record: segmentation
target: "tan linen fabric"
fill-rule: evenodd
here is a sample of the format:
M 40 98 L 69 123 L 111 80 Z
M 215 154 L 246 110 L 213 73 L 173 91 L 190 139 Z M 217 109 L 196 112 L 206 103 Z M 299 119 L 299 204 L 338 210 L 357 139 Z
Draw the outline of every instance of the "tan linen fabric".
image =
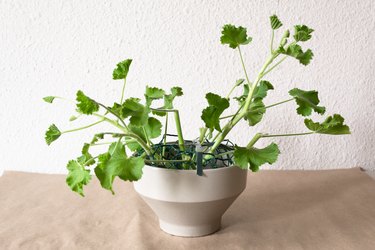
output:
M 212 235 L 199 238 L 182 238 L 168 235 L 159 229 L 157 219 L 151 210 L 136 194 L 131 183 L 126 183 L 116 180 L 114 188 L 116 195 L 101 189 L 98 181 L 94 180 L 85 189 L 86 198 L 82 198 L 69 190 L 65 183 L 65 176 L 14 172 L 6 172 L 0 179 L 0 249 L 221 249 L 375 249 L 375 181 L 358 168 L 347 170 L 305 171 L 262 171 L 258 173 L 249 173 L 248 184 L 244 192 L 226 213 L 223 218 L 222 230 Z

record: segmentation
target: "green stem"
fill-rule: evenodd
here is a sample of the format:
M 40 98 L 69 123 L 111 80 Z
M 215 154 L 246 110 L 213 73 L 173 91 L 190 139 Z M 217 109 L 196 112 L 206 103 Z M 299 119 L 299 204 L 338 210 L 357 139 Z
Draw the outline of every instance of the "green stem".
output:
M 242 66 L 244 71 L 245 76 L 249 86 L 250 88 L 251 82 L 249 80 L 249 79 L 246 69 L 243 58 L 242 53 L 240 47 L 240 46 L 237 47 L 238 49 L 241 61 Z
M 123 120 L 122 120 L 120 116 L 119 116 L 110 109 L 104 105 L 100 103 L 96 102 L 97 104 L 105 109 L 110 113 L 118 118 L 119 120 L 127 130 L 129 130 L 127 126 Z
M 151 110 L 162 112 L 173 112 L 174 114 L 175 121 L 177 133 L 178 137 L 179 147 L 181 151 L 185 151 L 184 141 L 183 136 L 180 119 L 179 112 L 177 109 L 157 109 L 151 108 Z
M 164 132 L 163 141 L 164 146 L 162 152 L 162 156 L 165 157 L 165 151 L 166 147 L 165 146 L 167 142 L 167 138 L 168 124 L 168 113 L 166 113 L 165 122 L 165 128 Z
M 262 134 L 262 136 L 260 136 L 264 138 L 273 137 L 280 137 L 295 136 L 308 135 L 316 133 L 314 132 L 303 132 L 305 133 L 300 133 L 284 134 L 274 134 L 268 135 L 270 134 Z
M 221 119 L 225 119 L 230 118 L 236 115 L 234 114 L 232 115 L 225 116 L 218 118 Z
M 146 141 L 148 146 L 150 147 L 150 141 L 147 133 L 144 126 L 142 126 L 142 128 Z
M 89 162 L 93 160 L 94 160 L 100 156 L 96 156 L 94 157 L 93 157 L 88 160 L 83 164 L 84 166 Z
M 122 131 L 124 132 L 124 136 L 127 136 L 132 138 L 136 140 L 139 145 L 144 149 L 147 155 L 150 155 L 151 153 L 151 148 L 146 144 L 148 143 L 144 142 L 142 138 L 141 138 L 137 135 L 126 128 L 120 125 L 115 121 L 99 114 L 95 113 L 93 113 L 93 115 L 99 117 L 118 128 Z M 105 134 L 109 134 L 111 133 L 107 133 Z
M 90 127 L 94 126 L 104 121 L 104 119 L 100 120 L 94 123 L 90 124 L 86 126 L 81 127 L 74 129 L 63 131 L 62 130 L 61 134 L 73 132 L 89 128 Z
M 215 158 L 226 155 L 231 154 L 235 153 L 234 152 L 234 150 L 229 151 L 225 152 L 215 155 Z
M 179 147 L 181 151 L 185 151 L 184 141 L 182 131 L 180 120 L 180 118 L 178 110 L 174 113 L 174 114 L 176 126 L 178 136 L 179 146 Z
M 214 145 L 210 149 L 209 153 L 213 153 L 225 138 L 230 131 L 246 114 L 250 104 L 256 87 L 262 78 L 264 73 L 267 68 L 279 54 L 275 53 L 277 54 L 271 54 L 262 67 L 259 74 L 258 75 L 253 84 L 247 97 L 244 105 L 240 112 L 238 110 L 238 114 L 233 117 L 232 120 L 227 123 L 222 130 L 222 131 L 218 137 L 215 141 Z M 239 50 L 241 58 L 242 58 L 241 52 L 240 50 Z M 243 61 L 242 59 L 240 60 Z
M 265 107 L 266 108 L 268 108 L 276 106 L 284 103 L 289 102 L 295 99 L 293 98 L 290 99 L 276 103 L 273 104 Z
M 124 94 L 126 83 L 126 79 L 125 77 L 123 85 L 121 98 L 120 102 L 120 106 L 123 102 Z
M 201 145 L 204 141 L 208 128 L 206 127 L 202 128 L 200 128 L 200 133 L 199 142 Z
M 248 144 L 247 147 L 249 150 L 262 136 L 262 134 L 261 133 L 257 133 Z
M 273 53 L 273 49 L 274 35 L 274 30 L 272 29 L 271 41 L 270 48 L 271 53 Z
M 275 103 L 271 105 L 266 106 L 263 108 L 270 108 L 275 106 L 280 105 L 284 103 L 290 102 L 291 101 L 295 99 L 293 98 L 290 99 L 276 103 Z M 237 114 L 233 114 L 233 115 L 224 116 L 219 118 L 220 119 L 225 119 L 230 118 L 236 115 Z M 254 110 L 255 113 L 258 110 Z M 261 110 L 260 108 L 259 110 Z
M 263 73 L 263 77 L 264 76 L 270 72 L 285 60 L 288 56 L 283 57 L 280 61 L 279 61 L 276 63 L 269 69 L 265 72 Z

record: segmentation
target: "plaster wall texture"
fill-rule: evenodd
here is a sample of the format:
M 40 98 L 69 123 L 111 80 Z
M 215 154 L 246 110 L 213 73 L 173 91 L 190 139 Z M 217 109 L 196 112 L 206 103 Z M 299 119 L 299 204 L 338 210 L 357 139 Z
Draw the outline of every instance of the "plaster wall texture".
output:
M 58 101 L 51 106 L 41 101 L 42 97 L 49 95 L 63 96 L 74 99 L 77 90 L 81 89 L 88 95 L 110 105 L 111 100 L 120 98 L 121 82 L 111 80 L 112 71 L 118 61 L 128 58 L 134 59 L 128 78 L 126 96 L 142 97 L 146 84 L 168 88 L 175 85 L 183 87 L 185 95 L 177 101 L 175 106 L 181 110 L 181 117 L 186 138 L 195 138 L 202 123 L 200 119 L 201 110 L 206 106 L 205 94 L 210 91 L 225 96 L 236 79 L 243 77 L 240 61 L 236 51 L 219 43 L 222 24 L 230 23 L 247 27 L 253 42 L 242 49 L 249 74 L 253 80 L 269 52 L 270 35 L 269 16 L 276 12 L 286 27 L 303 23 L 315 29 L 313 39 L 303 46 L 312 48 L 315 56 L 311 64 L 305 67 L 292 58 L 286 61 L 267 78 L 275 87 L 264 102 L 268 104 L 287 99 L 289 90 L 294 87 L 319 90 L 322 105 L 327 106 L 327 114 L 341 113 L 352 130 L 351 136 L 312 136 L 264 139 L 256 145 L 264 146 L 273 141 L 278 143 L 282 153 L 277 163 L 263 169 L 323 169 L 361 167 L 371 170 L 375 170 L 375 124 L 374 120 L 375 106 L 374 62 L 375 54 L 375 5 L 373 0 L 351 1 L 347 0 L 317 1 L 286 0 L 272 1 L 171 1 L 74 1 L 0 0 L 0 122 L 0 170 L 13 170 L 50 173 L 66 173 L 65 166 L 68 160 L 79 156 L 82 143 L 91 139 L 91 135 L 105 126 L 95 127 L 86 132 L 65 135 L 48 147 L 44 141 L 44 131 L 53 122 L 63 129 L 75 127 L 92 122 L 90 118 L 81 119 L 72 123 L 67 120 L 74 112 L 74 104 Z M 229 135 L 230 139 L 240 145 L 245 145 L 255 132 L 278 133 L 305 131 L 302 118 L 296 114 L 294 102 L 270 109 L 260 125 L 250 128 L 243 122 Z M 320 116 L 314 114 L 313 119 L 323 120 Z

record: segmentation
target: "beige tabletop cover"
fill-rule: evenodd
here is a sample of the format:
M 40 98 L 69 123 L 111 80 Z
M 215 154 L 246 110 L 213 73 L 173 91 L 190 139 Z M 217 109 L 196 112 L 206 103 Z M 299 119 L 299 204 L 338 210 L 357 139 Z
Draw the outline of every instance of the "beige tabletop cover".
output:
M 257 173 L 249 173 L 248 184 L 245 191 L 225 214 L 223 218 L 221 231 L 209 236 L 197 238 L 184 238 L 168 235 L 160 230 L 157 219 L 153 213 L 134 191 L 132 184 L 116 180 L 114 188 L 116 193 L 114 196 L 108 191 L 102 189 L 95 179 L 85 189 L 85 199 L 72 192 L 65 183 L 65 176 L 59 175 L 38 174 L 15 172 L 6 172 L 0 179 L 0 249 L 164 249 L 315 249 L 375 249 L 375 181 L 359 169 L 360 168 L 345 170 L 305 171 L 261 171 Z

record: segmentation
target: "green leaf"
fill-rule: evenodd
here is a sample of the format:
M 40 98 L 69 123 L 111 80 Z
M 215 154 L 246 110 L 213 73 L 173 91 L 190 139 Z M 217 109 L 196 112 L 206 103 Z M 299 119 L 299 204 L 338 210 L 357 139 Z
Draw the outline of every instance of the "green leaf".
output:
M 240 45 L 245 45 L 251 42 L 252 38 L 247 36 L 247 32 L 246 28 L 240 26 L 238 27 L 233 26 L 235 25 L 228 24 L 224 26 L 222 30 L 221 43 L 224 44 L 228 44 L 231 48 L 235 49 L 236 48 Z
M 141 138 L 145 141 L 146 141 L 145 132 L 146 132 L 149 139 L 154 139 L 160 136 L 162 132 L 162 125 L 160 121 L 153 117 L 149 117 L 146 125 L 141 127 L 138 126 L 134 126 L 131 124 L 128 126 L 130 130 Z M 135 151 L 141 149 L 141 147 L 138 142 L 134 141 L 135 140 L 129 137 L 125 137 L 127 146 L 131 151 Z
M 243 84 L 243 93 L 242 95 L 238 97 L 234 97 L 233 99 L 237 100 L 240 106 L 242 106 L 244 103 L 249 93 L 249 85 L 245 84 L 244 86 Z
M 83 191 L 83 185 L 87 185 L 91 179 L 90 170 L 86 170 L 83 165 L 81 165 L 78 161 L 74 160 L 68 161 L 67 168 L 69 172 L 68 175 L 66 179 L 66 182 L 71 189 L 72 191 L 76 192 L 82 196 L 84 196 Z
M 81 151 L 83 158 L 82 158 L 83 160 L 82 165 L 87 166 L 89 166 L 95 164 L 95 160 L 91 158 L 93 158 L 93 156 L 89 153 L 90 145 L 89 143 L 84 143 L 84 145 Z
M 281 27 L 282 25 L 281 21 L 280 21 L 276 15 L 274 15 L 270 17 L 271 28 L 274 30 L 275 30 Z
M 351 133 L 349 128 L 348 126 L 344 124 L 344 119 L 341 115 L 337 114 L 332 115 L 334 116 L 330 116 L 325 120 L 321 123 L 317 122 L 314 122 L 310 119 L 305 119 L 304 123 L 308 129 L 315 132 L 315 133 L 324 134 L 336 135 L 349 134 Z
M 163 98 L 165 94 L 165 91 L 159 88 L 146 86 L 146 90 L 145 94 L 146 102 L 147 106 L 151 106 L 152 101 L 155 100 Z
M 126 79 L 130 66 L 132 62 L 132 59 L 127 59 L 123 61 L 119 63 L 118 62 L 116 69 L 114 69 L 113 74 L 113 79 L 116 80 L 122 79 Z
M 73 121 L 77 119 L 78 117 L 73 115 L 71 117 L 70 115 L 69 121 Z
M 122 112 L 123 106 L 118 103 L 115 102 L 112 106 L 113 107 L 109 107 L 110 110 L 118 116 L 122 118 L 125 118 L 122 116 Z
M 211 130 L 215 129 L 221 132 L 219 116 L 223 113 L 223 111 L 229 107 L 229 101 L 225 98 L 223 98 L 218 95 L 211 93 L 206 94 L 206 96 L 209 106 L 202 111 L 201 119 L 205 122 L 206 127 L 210 129 Z
M 164 105 L 159 109 L 173 109 L 173 102 L 176 97 L 184 95 L 181 87 L 172 87 L 171 90 L 171 94 L 165 94 L 164 97 Z M 159 116 L 165 116 L 166 114 L 165 112 L 161 112 L 156 110 L 153 110 L 152 113 Z
M 314 55 L 312 51 L 309 49 L 305 52 L 303 52 L 299 54 L 296 58 L 298 59 L 301 64 L 305 65 L 305 66 L 309 64 L 312 59 Z
M 249 168 L 254 172 L 258 171 L 260 166 L 266 163 L 272 164 L 277 161 L 278 156 L 280 152 L 277 145 L 273 143 L 268 146 L 264 148 L 260 149 L 253 147 L 249 149 L 245 147 L 241 147 L 235 146 L 234 157 L 234 161 L 237 166 L 243 169 L 247 169 Z
M 128 158 L 125 152 L 124 145 L 120 142 L 118 142 L 114 144 L 114 146 L 110 147 L 109 153 L 101 155 L 99 158 L 99 164 L 95 169 L 95 173 L 101 184 L 103 188 L 110 190 L 114 194 L 112 186 L 115 177 L 119 177 L 121 179 L 125 181 L 136 181 L 140 179 L 142 175 L 142 169 L 144 165 L 144 160 L 139 157 L 132 157 Z
M 261 99 L 258 99 L 250 103 L 248 112 L 246 114 L 244 118 L 244 119 L 248 121 L 249 126 L 253 126 L 260 122 L 263 116 L 266 111 L 265 105 L 263 103 Z
M 94 144 L 99 141 L 99 140 L 104 138 L 104 134 L 102 133 L 97 133 L 99 134 L 95 134 L 91 142 L 90 143 L 90 144 Z
M 130 98 L 126 100 L 125 101 L 122 106 L 122 117 L 126 118 L 130 116 L 130 123 L 135 126 L 142 126 L 147 124 L 148 118 L 149 109 L 143 105 L 139 103 L 141 99 L 135 98 Z
M 311 33 L 315 30 L 311 29 L 305 25 L 297 25 L 295 26 L 294 27 L 294 36 L 293 36 L 296 42 L 301 41 L 308 41 L 311 37 Z
M 181 96 L 183 95 L 182 88 L 180 87 L 172 87 L 171 90 L 171 94 L 167 95 L 164 96 L 164 108 L 167 109 L 173 109 L 173 102 L 175 98 L 176 97 Z
M 296 102 L 299 107 L 297 109 L 297 113 L 303 116 L 307 116 L 311 115 L 313 109 L 316 113 L 320 114 L 324 114 L 325 112 L 325 107 L 321 106 L 317 106 L 319 103 L 318 92 L 313 90 L 309 91 L 305 91 L 297 88 L 295 88 L 291 90 L 290 89 L 289 94 L 295 98 Z
M 243 84 L 245 80 L 246 79 L 238 79 L 235 84 L 237 87 Z
M 54 141 L 58 139 L 61 135 L 61 133 L 59 129 L 57 128 L 55 124 L 51 124 L 45 134 L 45 140 L 47 144 L 48 145 L 49 145 Z
M 274 89 L 273 85 L 269 82 L 264 80 L 262 80 L 257 87 L 256 87 L 254 91 L 253 98 L 254 100 L 261 99 L 261 100 L 267 96 L 267 92 L 268 90 L 272 90 Z
M 47 96 L 43 98 L 44 101 L 48 103 L 53 103 L 53 102 L 56 97 L 54 96 Z
M 308 65 L 313 57 L 313 52 L 309 49 L 305 52 L 303 52 L 302 47 L 297 44 L 291 44 L 287 47 L 286 51 L 283 47 L 279 47 L 278 52 L 282 54 L 288 55 L 297 59 L 302 64 L 306 66 L 307 65 Z
M 77 105 L 78 111 L 84 114 L 89 115 L 99 110 L 99 106 L 95 101 L 88 97 L 80 90 L 79 90 L 76 95 Z

